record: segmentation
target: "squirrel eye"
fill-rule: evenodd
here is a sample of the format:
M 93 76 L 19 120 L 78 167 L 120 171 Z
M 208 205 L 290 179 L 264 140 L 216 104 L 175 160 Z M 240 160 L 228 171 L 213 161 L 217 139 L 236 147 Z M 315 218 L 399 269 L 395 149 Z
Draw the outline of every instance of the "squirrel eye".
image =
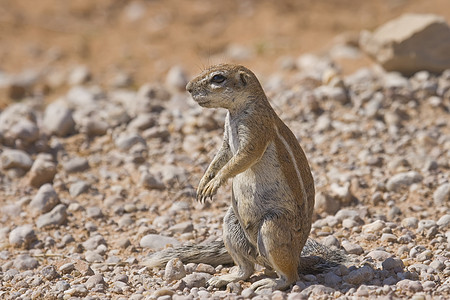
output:
M 217 74 L 213 76 L 211 80 L 211 82 L 217 83 L 221 83 L 225 81 L 226 79 L 226 77 L 220 74 Z

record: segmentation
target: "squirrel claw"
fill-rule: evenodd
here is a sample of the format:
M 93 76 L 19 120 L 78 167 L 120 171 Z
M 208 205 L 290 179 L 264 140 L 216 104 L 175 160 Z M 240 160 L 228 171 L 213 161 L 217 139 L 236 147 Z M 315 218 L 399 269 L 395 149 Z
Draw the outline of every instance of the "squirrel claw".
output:
M 208 197 L 212 199 L 212 198 L 216 193 L 220 185 L 220 180 L 216 177 L 210 181 L 205 187 L 203 191 L 204 196 L 207 198 L 209 198 Z

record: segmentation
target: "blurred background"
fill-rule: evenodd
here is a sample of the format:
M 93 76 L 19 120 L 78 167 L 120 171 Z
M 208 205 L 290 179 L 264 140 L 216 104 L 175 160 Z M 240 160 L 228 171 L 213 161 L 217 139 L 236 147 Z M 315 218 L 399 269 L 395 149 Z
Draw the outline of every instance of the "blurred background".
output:
M 0 82 L 2 73 L 14 74 L 38 72 L 50 68 L 65 72 L 79 66 L 87 66 L 87 72 L 98 82 L 107 83 L 117 79 L 118 74 L 137 85 L 163 78 L 171 66 L 180 65 L 192 76 L 205 67 L 216 62 L 233 61 L 244 63 L 258 73 L 272 71 L 279 58 L 285 56 L 295 57 L 308 52 L 317 53 L 340 40 L 348 44 L 357 43 L 360 30 L 370 30 L 406 12 L 434 13 L 442 16 L 448 21 L 450 17 L 450 0 L 384 0 L 370 1 L 348 0 L 286 0 L 272 1 L 232 0 L 216 1 L 194 0 L 187 1 L 167 0 L 136 0 L 132 1 L 118 0 L 79 0 L 67 1 L 45 0 L 36 1 L 26 0 L 0 0 Z M 365 57 L 347 62 L 341 57 L 340 64 L 345 74 L 371 62 Z M 3 108 L 7 99 L 2 96 Z

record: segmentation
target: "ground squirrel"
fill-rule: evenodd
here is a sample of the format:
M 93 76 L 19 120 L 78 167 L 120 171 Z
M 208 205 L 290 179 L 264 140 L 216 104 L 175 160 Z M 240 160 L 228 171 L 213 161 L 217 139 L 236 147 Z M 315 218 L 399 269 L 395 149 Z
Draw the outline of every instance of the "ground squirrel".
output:
M 222 145 L 200 181 L 197 191 L 197 200 L 204 202 L 207 198 L 211 198 L 228 179 L 233 178 L 232 187 L 232 204 L 224 217 L 223 232 L 223 241 L 199 245 L 186 246 L 178 249 L 168 249 L 151 255 L 147 262 L 148 266 L 161 266 L 173 257 L 178 257 L 184 262 L 201 262 L 213 265 L 235 262 L 238 266 L 237 272 L 211 278 L 207 284 L 216 287 L 224 286 L 231 282 L 248 279 L 254 272 L 255 263 L 277 272 L 278 278 L 265 278 L 252 284 L 253 289 L 271 288 L 276 289 L 286 289 L 298 279 L 299 273 L 311 272 L 342 261 L 344 257 L 339 251 L 332 251 L 320 244 L 308 238 L 311 227 L 315 193 L 313 177 L 305 154 L 294 135 L 278 116 L 271 106 L 257 78 L 249 69 L 239 65 L 221 64 L 209 68 L 187 84 L 186 88 L 196 102 L 203 107 L 227 109 L 224 137 Z

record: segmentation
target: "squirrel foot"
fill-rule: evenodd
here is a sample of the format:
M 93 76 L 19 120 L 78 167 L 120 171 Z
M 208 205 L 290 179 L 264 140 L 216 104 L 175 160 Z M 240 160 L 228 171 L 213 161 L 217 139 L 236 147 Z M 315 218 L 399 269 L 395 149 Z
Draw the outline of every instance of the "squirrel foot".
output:
M 286 289 L 291 285 L 285 279 L 281 278 L 274 279 L 268 278 L 267 278 L 254 282 L 251 286 L 251 288 L 257 292 L 265 289 L 278 290 L 282 290 Z
M 220 276 L 215 276 L 208 280 L 207 284 L 210 288 L 211 287 L 219 288 L 227 285 L 228 283 L 238 281 L 245 278 L 238 273 L 231 273 L 229 274 L 228 274 Z
M 253 272 L 253 265 L 251 264 L 243 264 L 239 269 L 237 272 L 235 272 L 219 276 L 215 276 L 208 280 L 207 285 L 210 287 L 215 288 L 219 288 L 225 286 L 229 283 L 234 282 L 241 280 L 245 280 L 249 278 Z

